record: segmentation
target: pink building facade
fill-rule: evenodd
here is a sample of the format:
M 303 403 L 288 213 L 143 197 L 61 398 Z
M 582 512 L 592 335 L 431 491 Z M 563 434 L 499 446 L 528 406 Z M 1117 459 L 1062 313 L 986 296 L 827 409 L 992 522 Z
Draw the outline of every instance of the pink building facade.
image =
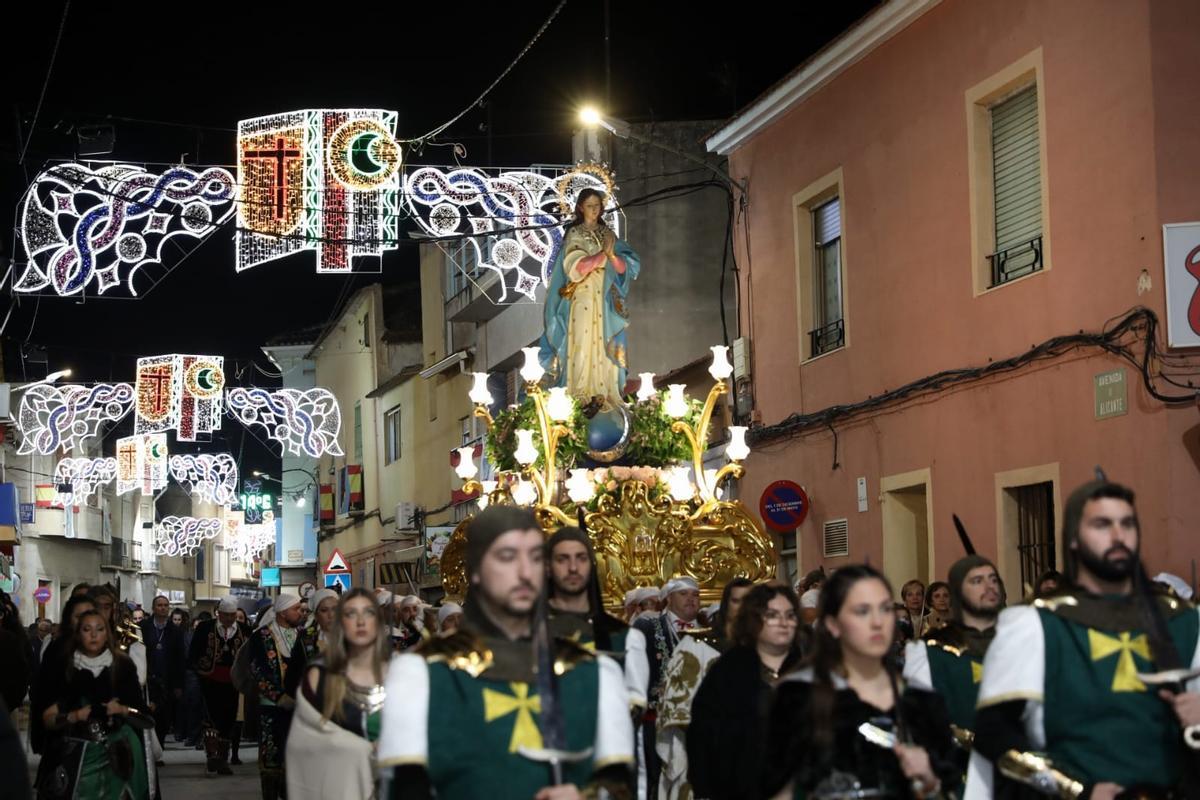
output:
M 870 560 L 898 585 L 912 576 L 937 581 L 964 551 L 951 520 L 958 513 L 980 553 L 996 558 L 1013 597 L 1043 569 L 1063 564 L 1057 543 L 1065 498 L 1099 466 L 1137 491 L 1147 569 L 1191 577 L 1200 556 L 1200 411 L 1186 380 L 1200 381 L 1200 350 L 1166 348 L 1163 225 L 1200 221 L 1200 65 L 1193 32 L 1200 30 L 1200 5 L 1186 0 L 942 0 L 885 3 L 713 135 L 708 149 L 730 156 L 730 174 L 748 188 L 737 232 L 740 333 L 748 342 L 754 425 L 761 427 L 740 496 L 753 506 L 769 482 L 788 478 L 806 487 L 812 510 L 795 534 L 780 539 L 791 571 Z M 1140 306 L 1159 317 L 1158 357 L 1150 363 L 1151 385 L 1171 402 L 1153 397 L 1138 365 L 1098 345 L 1098 335 L 1056 348 L 1006 371 L 958 381 L 849 414 L 828 410 L 871 400 L 948 369 L 979 368 L 1021 355 L 1058 336 L 1103 333 Z M 1115 343 L 1139 363 L 1146 348 L 1145 316 Z M 791 416 L 803 423 L 790 431 L 776 426 Z

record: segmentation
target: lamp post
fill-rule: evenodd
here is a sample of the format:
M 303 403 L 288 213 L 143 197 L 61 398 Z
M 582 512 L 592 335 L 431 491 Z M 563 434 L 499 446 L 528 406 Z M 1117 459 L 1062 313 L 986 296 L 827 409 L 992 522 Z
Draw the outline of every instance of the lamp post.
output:
M 744 203 L 747 192 L 746 181 L 736 181 L 725 171 L 703 159 L 676 148 L 634 133 L 629 123 L 619 119 L 601 114 L 599 110 L 589 105 L 580 110 L 579 115 L 580 120 L 586 127 L 600 127 L 620 138 L 628 139 L 669 152 L 681 158 L 703 167 L 711 172 L 732 190 L 740 194 Z

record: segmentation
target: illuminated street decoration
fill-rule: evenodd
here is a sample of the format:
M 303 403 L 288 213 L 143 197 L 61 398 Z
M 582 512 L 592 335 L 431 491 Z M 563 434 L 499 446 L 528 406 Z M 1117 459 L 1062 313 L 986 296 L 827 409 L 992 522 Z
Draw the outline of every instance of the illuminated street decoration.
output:
M 174 355 L 138 358 L 135 388 L 137 416 L 135 426 L 135 433 L 150 433 L 175 430 L 180 441 L 207 440 L 213 431 L 221 428 L 222 399 L 225 383 L 222 356 Z
M 126 416 L 133 406 L 134 388 L 127 383 L 89 385 L 72 385 L 57 386 L 46 384 L 32 386 L 25 390 L 18 414 L 18 426 L 22 435 L 18 454 L 36 453 L 40 455 L 50 455 L 61 449 L 66 452 L 82 445 L 87 438 L 96 436 L 102 423 L 118 421 Z
M 305 249 L 317 251 L 317 272 L 351 272 L 354 258 L 379 255 L 397 246 L 400 149 L 394 138 L 397 112 L 371 109 L 337 110 L 302 110 L 241 121 L 238 127 L 238 183 L 243 189 L 238 204 L 235 265 L 238 272 Z
M 155 539 L 156 553 L 161 556 L 186 556 L 199 549 L 205 541 L 215 538 L 223 530 L 224 524 L 220 518 L 206 518 L 167 516 L 160 521 L 156 529 Z
M 261 555 L 264 550 L 275 542 L 276 530 L 274 512 L 267 509 L 263 514 L 263 521 L 258 524 L 246 524 L 241 511 L 231 511 L 226 513 L 225 524 L 225 546 L 230 555 L 231 560 L 249 563 Z
M 169 463 L 171 477 L 204 500 L 219 506 L 227 506 L 236 498 L 239 473 L 237 463 L 229 453 L 220 454 L 178 455 L 170 457 Z
M 202 239 L 217 229 L 234 212 L 235 186 L 232 174 L 216 166 L 198 172 L 180 164 L 156 176 L 137 166 L 121 164 L 99 166 L 95 169 L 77 162 L 53 165 L 37 175 L 21 202 L 17 232 L 25 259 L 24 270 L 12 285 L 13 291 L 25 293 L 45 292 L 70 297 L 90 291 L 101 296 L 123 284 L 128 295 L 138 296 L 135 278 L 143 265 L 162 262 L 167 241 L 184 237 Z
M 406 178 L 404 195 L 409 212 L 426 232 L 437 237 L 471 236 L 463 241 L 475 257 L 467 261 L 501 276 L 502 294 L 498 302 L 512 302 L 508 293 L 514 290 L 532 300 L 537 286 L 548 284 L 551 266 L 563 239 L 563 224 L 571 218 L 579 192 L 588 187 L 606 193 L 606 223 L 620 236 L 620 216 L 615 206 L 611 174 L 599 165 L 586 164 L 556 176 L 530 171 L 488 172 L 475 168 L 442 169 L 435 167 L 418 167 Z
M 117 476 L 117 459 L 110 457 L 105 458 L 64 458 L 59 461 L 55 468 L 54 483 L 56 488 L 54 505 L 65 508 L 84 503 L 101 485 L 112 482 Z
M 139 490 L 146 495 L 167 487 L 168 462 L 166 433 L 127 436 L 117 441 L 117 494 L 125 494 L 131 491 Z
M 271 438 L 282 443 L 289 453 L 317 458 L 327 454 L 337 456 L 344 455 L 337 440 L 341 424 L 340 411 L 335 397 L 327 389 L 315 388 L 304 391 L 293 389 L 283 389 L 271 392 L 263 389 L 230 388 L 226 393 L 227 410 L 245 425 L 261 425 Z

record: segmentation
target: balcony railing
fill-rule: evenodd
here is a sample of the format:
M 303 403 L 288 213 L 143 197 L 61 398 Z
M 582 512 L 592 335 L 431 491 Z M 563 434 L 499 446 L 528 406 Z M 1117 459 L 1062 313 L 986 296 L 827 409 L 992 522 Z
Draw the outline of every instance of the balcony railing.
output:
M 1032 239 L 997 252 L 988 256 L 991 267 L 991 287 L 998 286 L 1015 279 L 1039 271 L 1043 268 L 1043 245 L 1042 236 L 1038 235 Z
M 111 541 L 108 561 L 108 565 L 121 568 L 140 570 L 142 565 L 141 558 L 141 542 L 131 542 L 125 539 L 115 538 Z
M 840 319 L 809 332 L 810 340 L 810 357 L 815 357 L 839 348 L 843 346 L 845 340 L 844 321 Z

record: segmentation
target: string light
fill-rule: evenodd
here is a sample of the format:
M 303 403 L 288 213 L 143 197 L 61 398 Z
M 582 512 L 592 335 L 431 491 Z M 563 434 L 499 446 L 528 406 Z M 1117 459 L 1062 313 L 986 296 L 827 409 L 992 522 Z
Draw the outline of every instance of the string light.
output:
M 85 502 L 101 485 L 111 483 L 117 476 L 117 462 L 115 458 L 68 458 L 60 459 L 55 469 L 54 480 L 56 488 L 54 505 L 68 508 Z M 70 487 L 65 492 L 59 487 Z
M 476 168 L 455 168 L 419 167 L 405 179 L 404 201 L 414 220 L 426 233 L 440 238 L 464 233 L 463 247 L 470 249 L 469 261 L 479 269 L 494 272 L 501 278 L 499 303 L 506 303 L 508 290 L 514 290 L 533 300 L 538 285 L 548 285 L 550 269 L 563 240 L 564 218 L 573 212 L 579 193 L 587 187 L 604 192 L 607 199 L 605 221 L 619 236 L 621 218 L 615 206 L 613 178 L 603 165 L 586 164 L 555 176 L 531 170 L 513 171 L 488 171 Z
M 293 389 L 283 389 L 272 392 L 262 389 L 249 389 L 234 387 L 226 391 L 226 403 L 229 412 L 247 426 L 258 425 L 265 429 L 269 437 L 281 443 L 289 454 L 318 458 L 327 454 L 335 456 L 344 455 L 337 440 L 341 425 L 341 413 L 334 394 L 323 388 L 315 388 L 304 391 Z
M 238 464 L 230 453 L 221 454 L 177 455 L 169 457 L 170 476 L 188 489 L 189 493 L 196 494 L 206 501 L 218 506 L 227 506 L 236 499 L 239 476 Z
M 60 449 L 65 452 L 82 447 L 85 440 L 97 435 L 102 424 L 122 420 L 133 407 L 134 389 L 129 383 L 105 384 L 92 386 L 39 384 L 26 389 L 22 398 L 17 420 L 21 436 L 18 454 L 51 455 Z
M 228 171 L 214 167 L 197 172 L 181 165 L 155 176 L 137 166 L 122 164 L 108 165 L 95 170 L 75 162 L 52 166 L 37 175 L 22 201 L 18 236 L 26 257 L 24 271 L 11 286 L 14 292 L 31 293 L 49 290 L 60 296 L 77 296 L 92 288 L 100 296 L 124 284 L 129 296 L 137 296 L 134 278 L 145 264 L 160 263 L 166 241 L 183 237 L 203 239 L 234 213 L 235 181 Z
M 185 517 L 171 515 L 163 518 L 157 526 L 155 535 L 156 553 L 161 556 L 186 556 L 197 550 L 208 540 L 214 539 L 224 528 L 224 522 L 218 518 L 207 518 Z

